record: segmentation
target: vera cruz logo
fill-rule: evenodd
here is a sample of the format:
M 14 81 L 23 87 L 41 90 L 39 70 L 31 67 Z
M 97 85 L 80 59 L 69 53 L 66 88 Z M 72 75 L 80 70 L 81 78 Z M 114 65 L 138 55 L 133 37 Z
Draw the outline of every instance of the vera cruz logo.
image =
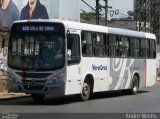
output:
M 109 68 L 106 66 L 101 65 L 97 66 L 94 64 L 92 64 L 92 69 L 95 71 L 105 71 Z

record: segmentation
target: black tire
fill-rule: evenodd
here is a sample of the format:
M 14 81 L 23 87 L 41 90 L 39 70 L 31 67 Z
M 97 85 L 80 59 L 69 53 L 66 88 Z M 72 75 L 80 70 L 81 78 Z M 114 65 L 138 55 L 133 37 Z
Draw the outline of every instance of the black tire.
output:
M 39 102 L 43 100 L 45 96 L 46 95 L 33 94 L 31 94 L 31 97 L 35 100 L 33 101 Z
M 91 92 L 91 86 L 89 82 L 88 81 L 84 81 L 82 89 L 80 96 L 80 97 L 82 101 L 86 101 L 90 98 Z
M 134 95 L 138 93 L 139 84 L 138 80 L 138 76 L 136 75 L 134 75 L 132 82 L 132 84 L 130 92 L 133 96 Z

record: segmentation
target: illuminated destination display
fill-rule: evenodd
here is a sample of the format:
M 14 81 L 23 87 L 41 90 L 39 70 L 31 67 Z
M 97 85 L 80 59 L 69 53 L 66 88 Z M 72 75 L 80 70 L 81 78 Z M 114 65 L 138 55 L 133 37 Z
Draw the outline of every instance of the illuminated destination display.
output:
M 49 32 L 53 31 L 54 33 L 55 29 L 53 26 L 22 26 L 22 31 L 40 31 L 44 32 L 42 31 L 48 32 L 49 30 Z
M 29 33 L 34 32 L 41 32 L 41 33 L 45 32 L 56 33 L 60 33 L 64 32 L 64 26 L 62 24 L 58 23 L 36 23 L 32 22 L 34 23 L 22 23 L 14 24 L 12 28 L 12 31 L 17 32 L 15 33 L 20 32 L 31 32 Z

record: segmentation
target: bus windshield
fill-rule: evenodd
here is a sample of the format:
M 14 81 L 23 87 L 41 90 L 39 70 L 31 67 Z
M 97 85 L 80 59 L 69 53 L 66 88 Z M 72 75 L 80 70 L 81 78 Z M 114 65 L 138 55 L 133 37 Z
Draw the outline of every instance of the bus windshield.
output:
M 8 59 L 8 66 L 19 70 L 34 70 L 43 71 L 56 70 L 62 68 L 64 65 L 65 58 L 64 43 L 64 36 L 57 33 L 57 34 L 45 32 L 38 32 L 33 31 L 35 32 L 31 32 L 11 33 L 9 44 Z

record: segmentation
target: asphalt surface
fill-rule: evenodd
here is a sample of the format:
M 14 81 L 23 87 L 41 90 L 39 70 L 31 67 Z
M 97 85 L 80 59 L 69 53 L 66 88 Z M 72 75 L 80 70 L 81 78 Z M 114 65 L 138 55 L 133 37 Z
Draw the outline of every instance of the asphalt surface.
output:
M 0 119 L 67 119 L 121 119 L 160 119 L 160 82 L 157 82 L 155 86 L 146 88 L 140 89 L 137 95 L 131 95 L 125 94 L 119 91 L 100 93 L 96 93 L 90 100 L 85 102 L 81 102 L 77 96 L 70 96 L 58 98 L 55 98 L 51 96 L 47 96 L 44 100 L 43 102 L 35 102 L 30 96 L 30 95 L 11 93 L 0 93 Z

